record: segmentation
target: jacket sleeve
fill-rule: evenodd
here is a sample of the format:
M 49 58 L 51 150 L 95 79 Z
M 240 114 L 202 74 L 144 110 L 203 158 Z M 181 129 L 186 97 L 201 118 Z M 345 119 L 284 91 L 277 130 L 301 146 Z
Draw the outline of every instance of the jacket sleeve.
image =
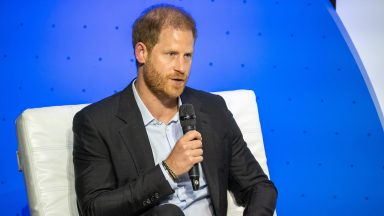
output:
M 249 149 L 236 122 L 233 117 L 231 112 L 227 109 L 227 115 L 229 130 L 231 149 L 231 158 L 229 168 L 229 190 L 233 192 L 237 203 L 245 207 L 244 215 L 251 216 L 264 216 L 273 215 L 276 207 L 277 194 L 277 190 L 273 183 L 268 178 L 263 171 L 261 167 L 252 154 Z
M 122 215 L 126 216 L 133 215 L 137 215 L 147 210 L 158 203 L 160 199 L 173 193 L 173 191 L 163 174 L 160 167 L 156 166 L 142 175 L 131 181 L 118 185 L 108 146 L 104 138 L 97 129 L 91 118 L 84 112 L 81 111 L 75 115 L 73 122 L 74 143 L 73 154 L 73 159 L 75 175 L 75 186 L 78 203 L 79 213 L 85 216 L 112 215 L 117 216 Z

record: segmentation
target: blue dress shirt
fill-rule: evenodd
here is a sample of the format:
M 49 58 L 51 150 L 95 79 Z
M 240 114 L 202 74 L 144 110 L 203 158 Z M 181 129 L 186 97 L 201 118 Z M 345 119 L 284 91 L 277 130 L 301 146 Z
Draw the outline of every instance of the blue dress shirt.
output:
M 136 89 L 134 83 L 132 86 L 135 99 L 141 113 L 151 147 L 155 164 L 159 164 L 168 157 L 177 141 L 179 139 L 183 136 L 182 128 L 178 117 L 178 113 L 166 124 L 154 118 L 141 99 Z M 200 165 L 199 164 L 200 174 L 200 189 L 194 192 L 188 174 L 189 173 L 184 174 L 175 182 L 169 175 L 162 165 L 160 166 L 165 177 L 175 192 L 174 194 L 170 195 L 159 204 L 171 203 L 181 208 L 186 216 L 198 215 L 201 216 L 210 216 L 214 215 L 206 181 Z M 181 106 L 181 100 L 179 96 L 178 102 Z

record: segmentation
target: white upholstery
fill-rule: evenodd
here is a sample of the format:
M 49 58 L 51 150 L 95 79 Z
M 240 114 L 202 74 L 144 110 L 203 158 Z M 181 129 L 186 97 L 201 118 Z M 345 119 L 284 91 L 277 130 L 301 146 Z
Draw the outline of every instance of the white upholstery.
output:
M 30 210 L 32 215 L 53 216 L 57 216 L 61 215 L 66 216 L 70 215 L 74 216 L 78 216 L 74 186 L 74 174 L 72 160 L 73 134 L 72 133 L 72 121 L 74 114 L 87 105 L 69 105 L 31 109 L 27 109 L 21 114 L 17 120 L 18 146 L 18 153 L 20 161 L 20 165 L 24 175 L 28 196 Z M 237 90 L 238 91 L 215 92 L 225 99 L 238 124 L 249 147 L 264 170 L 268 175 L 268 172 L 256 102 L 253 91 L 245 90 Z M 229 197 L 228 215 L 234 216 L 242 215 L 242 208 L 234 205 L 231 195 Z

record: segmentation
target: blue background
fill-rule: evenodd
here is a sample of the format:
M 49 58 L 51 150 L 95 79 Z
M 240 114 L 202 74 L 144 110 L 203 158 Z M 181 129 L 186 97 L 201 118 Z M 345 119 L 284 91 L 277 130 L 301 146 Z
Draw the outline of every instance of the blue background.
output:
M 196 1 L 165 1 L 183 7 L 195 17 L 198 25 L 198 36 L 189 86 L 208 91 L 251 89 L 256 91 L 262 129 L 271 177 L 278 187 L 279 195 L 277 210 L 279 215 L 384 215 L 384 156 L 384 134 L 375 108 L 360 71 L 338 27 L 340 21 L 331 17 L 331 4 L 325 0 L 264 1 L 246 0 L 212 0 Z M 23 176 L 17 170 L 15 154 L 17 147 L 15 120 L 20 113 L 27 108 L 82 103 L 92 103 L 124 88 L 136 76 L 131 37 L 131 25 L 142 10 L 159 1 L 124 1 L 120 0 L 76 1 L 72 0 L 60 1 L 14 1 L 0 0 L 0 155 L 0 215 L 29 215 Z

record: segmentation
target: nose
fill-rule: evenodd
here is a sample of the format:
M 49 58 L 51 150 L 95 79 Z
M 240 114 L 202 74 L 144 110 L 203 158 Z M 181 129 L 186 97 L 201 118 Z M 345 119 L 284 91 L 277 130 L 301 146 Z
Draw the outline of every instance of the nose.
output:
M 181 56 L 177 58 L 175 64 L 175 71 L 180 72 L 178 73 L 183 73 L 183 74 L 187 72 L 187 70 L 189 62 L 182 56 Z

